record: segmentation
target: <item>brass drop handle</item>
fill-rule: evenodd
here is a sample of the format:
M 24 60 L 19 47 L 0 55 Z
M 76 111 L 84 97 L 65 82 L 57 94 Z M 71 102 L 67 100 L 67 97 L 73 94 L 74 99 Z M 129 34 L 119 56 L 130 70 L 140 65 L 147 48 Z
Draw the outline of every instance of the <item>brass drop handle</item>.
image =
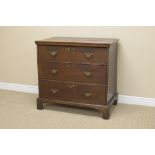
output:
M 52 69 L 51 71 L 54 76 L 58 71 L 58 69 Z
M 87 59 L 89 59 L 93 57 L 94 55 L 94 54 L 89 52 L 85 52 L 84 55 Z
M 69 47 L 65 49 L 67 50 L 65 51 L 70 52 L 71 50 L 71 48 Z
M 83 74 L 88 77 L 90 77 L 92 74 L 92 72 L 84 71 Z
M 67 84 L 67 87 L 71 89 L 72 88 L 76 86 L 73 84 Z
M 67 52 L 73 52 L 74 50 L 74 48 L 68 47 L 66 49 Z
M 88 98 L 92 96 L 92 93 L 86 92 L 85 91 L 84 96 Z
M 58 90 L 56 89 L 52 89 L 49 91 L 53 94 L 57 94 L 58 92 Z
M 49 51 L 49 52 L 52 56 L 56 56 L 58 52 L 59 51 Z

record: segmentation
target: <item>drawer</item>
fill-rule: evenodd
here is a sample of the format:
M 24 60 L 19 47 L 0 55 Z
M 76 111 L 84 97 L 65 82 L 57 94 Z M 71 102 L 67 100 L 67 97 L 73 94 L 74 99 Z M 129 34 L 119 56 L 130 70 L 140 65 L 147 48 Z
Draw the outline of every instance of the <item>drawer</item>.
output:
M 86 63 L 103 64 L 107 64 L 107 54 L 108 49 L 106 48 L 100 48 L 82 47 L 76 47 L 58 46 L 43 46 L 39 45 L 38 48 L 38 59 L 40 60 L 47 61 L 64 62 L 69 62 Z
M 95 65 L 83 64 L 67 63 L 49 62 L 44 62 L 40 61 L 38 64 L 39 68 L 39 78 L 44 79 L 55 80 L 68 81 L 73 82 L 90 83 L 100 83 L 105 84 L 106 82 L 107 67 L 103 65 Z
M 71 82 L 50 81 L 46 80 L 40 80 L 39 83 L 39 93 L 41 98 L 45 98 L 48 99 L 65 101 L 74 102 L 85 103 L 90 104 L 94 104 L 101 105 L 105 104 L 105 88 L 103 85 L 87 84 L 79 84 Z

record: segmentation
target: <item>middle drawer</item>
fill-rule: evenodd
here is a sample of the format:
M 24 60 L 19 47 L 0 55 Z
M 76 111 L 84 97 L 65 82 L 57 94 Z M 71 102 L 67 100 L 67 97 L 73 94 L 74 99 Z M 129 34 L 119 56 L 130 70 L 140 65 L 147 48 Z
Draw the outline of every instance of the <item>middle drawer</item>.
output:
M 69 63 L 51 62 L 44 62 L 40 61 L 38 64 L 39 68 L 39 77 L 42 79 L 57 80 L 74 82 L 89 83 L 100 83 L 105 84 L 106 82 L 107 67 L 103 65 L 97 65 L 81 64 Z

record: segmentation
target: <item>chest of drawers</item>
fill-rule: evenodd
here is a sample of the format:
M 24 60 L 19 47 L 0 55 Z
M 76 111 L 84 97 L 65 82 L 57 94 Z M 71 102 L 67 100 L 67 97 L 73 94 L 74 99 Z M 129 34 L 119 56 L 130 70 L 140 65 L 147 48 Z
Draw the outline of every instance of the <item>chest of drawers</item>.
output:
M 118 39 L 90 38 L 75 38 L 59 37 L 55 37 L 44 40 L 36 41 L 37 47 L 38 74 L 39 84 L 39 96 L 37 99 L 37 109 L 43 109 L 46 103 L 52 103 L 69 105 L 73 106 L 86 107 L 96 109 L 100 111 L 104 119 L 108 119 L 110 115 L 110 106 L 113 104 L 117 104 L 117 90 L 116 86 L 117 57 L 117 49 Z

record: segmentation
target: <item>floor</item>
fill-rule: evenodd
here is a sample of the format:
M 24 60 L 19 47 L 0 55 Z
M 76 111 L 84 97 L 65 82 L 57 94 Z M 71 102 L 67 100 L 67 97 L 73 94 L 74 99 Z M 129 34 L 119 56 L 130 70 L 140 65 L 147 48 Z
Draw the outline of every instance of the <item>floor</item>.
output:
M 7 128 L 12 129 L 16 128 L 17 129 L 37 129 L 62 128 L 64 129 L 69 128 L 96 129 L 119 128 L 155 128 L 155 107 L 138 106 L 134 105 L 118 104 L 117 106 L 113 106 L 111 111 L 111 118 L 108 120 L 104 120 L 100 117 L 98 112 L 89 110 L 73 109 L 75 108 L 55 106 L 46 105 L 46 108 L 43 110 L 36 110 L 36 101 L 37 95 L 35 94 L 22 93 L 18 92 L 0 90 L 0 128 L 6 129 Z

